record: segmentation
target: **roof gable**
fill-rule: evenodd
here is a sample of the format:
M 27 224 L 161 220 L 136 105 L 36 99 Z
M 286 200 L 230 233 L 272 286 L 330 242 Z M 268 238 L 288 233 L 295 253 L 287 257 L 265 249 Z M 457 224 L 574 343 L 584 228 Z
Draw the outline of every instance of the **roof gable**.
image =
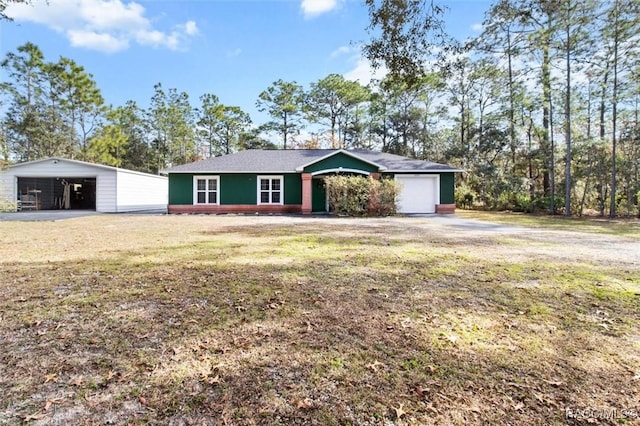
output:
M 367 172 L 377 172 L 383 170 L 384 167 L 355 155 L 354 154 L 344 150 L 337 150 L 297 168 L 296 171 L 310 173 L 326 170 L 338 170 L 342 169 L 357 170 L 361 170 Z
M 9 166 L 10 169 L 20 168 L 26 166 L 30 166 L 42 163 L 48 162 L 52 162 L 55 164 L 62 162 L 63 163 L 68 163 L 76 165 L 86 166 L 104 169 L 107 170 L 117 170 L 117 168 L 110 166 L 93 163 L 77 160 L 68 159 L 60 157 L 50 157 L 26 162 L 19 163 Z
M 14 170 L 19 170 L 23 168 L 28 169 L 35 166 L 49 162 L 58 167 L 62 165 L 67 164 L 79 170 L 85 170 L 96 169 L 119 173 L 123 173 L 158 178 L 167 179 L 165 177 L 154 174 L 116 167 L 100 164 L 58 157 L 49 157 L 41 159 L 20 163 L 9 166 L 9 169 Z

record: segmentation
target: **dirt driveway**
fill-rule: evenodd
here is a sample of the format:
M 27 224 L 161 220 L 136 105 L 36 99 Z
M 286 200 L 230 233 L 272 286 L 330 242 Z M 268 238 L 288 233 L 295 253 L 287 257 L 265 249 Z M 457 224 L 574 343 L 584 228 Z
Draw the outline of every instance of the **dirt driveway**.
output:
M 551 259 L 572 261 L 582 259 L 590 263 L 597 262 L 609 262 L 640 266 L 640 238 L 632 238 L 613 235 L 582 232 L 577 228 L 573 231 L 562 231 L 550 229 L 533 228 L 466 218 L 455 215 L 418 215 L 402 217 L 372 218 L 345 218 L 329 216 L 269 215 L 241 215 L 191 215 L 192 219 L 201 216 L 213 218 L 223 226 L 251 226 L 291 224 L 291 225 L 322 224 L 341 225 L 360 228 L 414 229 L 417 233 L 436 232 L 442 237 L 452 239 L 466 238 L 471 244 L 501 236 L 505 243 L 510 239 L 524 239 L 530 242 L 525 250 L 520 249 L 509 256 L 525 257 L 542 252 Z M 104 214 L 93 211 L 81 210 L 47 211 L 0 213 L 0 221 L 58 221 Z M 154 216 L 163 215 L 163 211 L 147 211 L 134 213 L 115 213 L 120 217 L 150 215 Z

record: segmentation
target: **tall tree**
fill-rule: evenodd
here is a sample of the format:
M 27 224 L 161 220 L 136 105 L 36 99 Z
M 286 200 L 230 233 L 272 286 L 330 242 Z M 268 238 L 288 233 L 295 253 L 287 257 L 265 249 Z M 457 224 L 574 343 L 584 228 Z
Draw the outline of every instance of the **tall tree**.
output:
M 123 164 L 123 159 L 126 155 L 126 150 L 128 141 L 127 137 L 122 128 L 112 124 L 109 124 L 101 127 L 89 141 L 86 152 L 86 159 L 102 164 L 109 165 L 115 167 L 121 167 Z
M 148 112 L 148 126 L 151 132 L 152 146 L 158 154 L 157 169 L 161 169 L 173 165 L 184 164 L 194 160 L 197 156 L 196 151 L 194 114 L 186 92 L 179 92 L 174 88 L 170 88 L 166 93 L 159 82 L 154 87 L 155 92 L 151 101 L 151 106 Z
M 638 50 L 637 36 L 640 31 L 640 6 L 636 0 L 614 0 L 605 11 L 607 25 L 602 28 L 601 35 L 606 47 L 605 54 L 611 69 L 612 83 L 610 100 L 612 113 L 611 120 L 611 143 L 612 151 L 610 209 L 610 216 L 615 218 L 617 207 L 617 176 L 619 116 L 618 115 L 621 95 L 628 84 L 624 83 L 629 77 L 637 65 L 640 54 Z
M 540 159 L 543 166 L 542 172 L 543 180 L 543 194 L 549 198 L 549 209 L 551 214 L 555 214 L 555 143 L 553 137 L 553 82 L 552 73 L 553 61 L 557 53 L 554 42 L 560 29 L 558 25 L 560 21 L 559 3 L 554 0 L 518 0 L 516 7 L 521 11 L 519 16 L 529 35 L 529 43 L 527 49 L 531 56 L 537 57 L 537 61 L 539 65 L 539 80 L 541 91 L 542 125 L 540 131 Z
M 127 101 L 125 105 L 110 109 L 106 114 L 106 121 L 101 123 L 93 135 L 88 140 L 87 156 L 92 161 L 143 172 L 156 172 L 153 162 L 153 156 L 146 140 L 147 131 L 144 114 L 134 101 Z
M 408 85 L 416 84 L 427 70 L 428 61 L 438 53 L 445 54 L 451 51 L 455 47 L 455 43 L 446 33 L 443 18 L 445 9 L 432 0 L 364 0 L 368 8 L 369 22 L 368 30 L 372 39 L 362 47 L 364 54 L 375 67 L 384 66 L 395 78 L 404 80 Z
M 111 110 L 107 115 L 108 123 L 118 127 L 121 133 L 125 135 L 126 139 L 126 143 L 124 147 L 124 152 L 120 151 L 117 152 L 117 157 L 122 160 L 121 167 L 144 172 L 155 172 L 155 167 L 154 154 L 151 149 L 147 137 L 149 132 L 145 117 L 145 112 L 133 101 L 129 100 L 124 105 Z M 115 146 L 120 146 L 116 142 Z
M 42 140 L 46 131 L 44 120 L 42 116 L 44 69 L 45 65 L 43 52 L 34 44 L 29 42 L 17 48 L 17 53 L 9 52 L 1 64 L 10 80 L 1 84 L 2 92 L 8 95 L 9 99 L 8 109 L 4 119 L 6 143 L 19 160 L 28 161 L 39 158 Z
M 405 156 L 416 157 L 419 148 L 424 138 L 424 101 L 428 97 L 427 91 L 433 87 L 427 84 L 429 77 L 422 77 L 419 83 L 408 85 L 404 79 L 399 79 L 394 76 L 389 76 L 381 82 L 382 92 L 386 98 L 386 113 L 385 122 L 387 126 L 385 132 L 386 143 L 382 150 Z
M 310 121 L 315 123 L 328 125 L 330 133 L 330 143 L 333 148 L 344 148 L 344 133 L 348 118 L 353 108 L 369 100 L 370 96 L 370 92 L 358 82 L 346 80 L 343 76 L 336 74 L 331 74 L 326 77 L 314 83 L 312 83 L 308 98 L 308 109 L 307 113 Z
M 235 106 L 225 106 L 223 110 L 223 115 L 218 127 L 218 136 L 221 141 L 226 155 L 236 151 L 240 148 L 241 136 L 242 134 L 247 132 L 251 122 L 250 116 L 239 107 Z
M 516 130 L 517 122 L 515 113 L 519 110 L 518 105 L 520 99 L 517 79 L 520 72 L 514 64 L 518 58 L 526 39 L 521 22 L 522 18 L 519 11 L 512 0 L 499 0 L 488 12 L 483 25 L 483 33 L 472 43 L 473 47 L 493 55 L 499 55 L 506 58 L 508 97 L 509 137 L 511 154 L 512 172 L 515 176 L 516 170 L 516 156 L 518 145 Z
M 226 153 L 224 147 L 220 144 L 219 131 L 220 123 L 223 119 L 224 115 L 224 106 L 220 103 L 219 98 L 215 95 L 207 93 L 200 97 L 201 105 L 197 110 L 198 139 L 201 147 L 199 150 L 200 154 L 208 158 Z
M 71 132 L 71 138 L 78 142 L 81 159 L 86 157 L 89 138 L 98 125 L 105 111 L 103 98 L 92 75 L 86 72 L 84 68 L 71 59 L 62 57 L 51 69 L 60 74 L 59 78 L 61 101 L 61 105 L 67 118 Z
M 279 79 L 259 95 L 259 99 L 256 103 L 259 111 L 265 111 L 272 117 L 272 121 L 268 122 L 264 128 L 275 131 L 282 135 L 283 148 L 287 149 L 288 139 L 300 130 L 300 120 L 302 116 L 304 101 L 304 93 L 302 87 L 295 82 L 286 82 L 281 79 Z

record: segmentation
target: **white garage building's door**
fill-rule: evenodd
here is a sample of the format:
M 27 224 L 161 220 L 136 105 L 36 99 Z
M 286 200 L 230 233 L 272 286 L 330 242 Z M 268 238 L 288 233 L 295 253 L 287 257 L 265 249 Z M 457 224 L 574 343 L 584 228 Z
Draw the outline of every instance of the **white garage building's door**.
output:
M 395 179 L 403 186 L 399 198 L 399 213 L 435 213 L 437 204 L 439 203 L 439 175 L 396 175 Z

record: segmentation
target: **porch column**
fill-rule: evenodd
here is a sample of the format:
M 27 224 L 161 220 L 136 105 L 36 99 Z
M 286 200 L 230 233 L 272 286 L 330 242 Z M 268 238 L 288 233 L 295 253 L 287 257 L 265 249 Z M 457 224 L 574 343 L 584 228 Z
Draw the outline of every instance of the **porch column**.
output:
M 370 177 L 375 180 L 380 180 L 382 174 L 378 172 L 372 172 L 371 174 L 370 172 Z
M 310 215 L 312 211 L 312 173 L 302 173 L 301 178 L 302 176 L 302 214 L 306 215 Z

